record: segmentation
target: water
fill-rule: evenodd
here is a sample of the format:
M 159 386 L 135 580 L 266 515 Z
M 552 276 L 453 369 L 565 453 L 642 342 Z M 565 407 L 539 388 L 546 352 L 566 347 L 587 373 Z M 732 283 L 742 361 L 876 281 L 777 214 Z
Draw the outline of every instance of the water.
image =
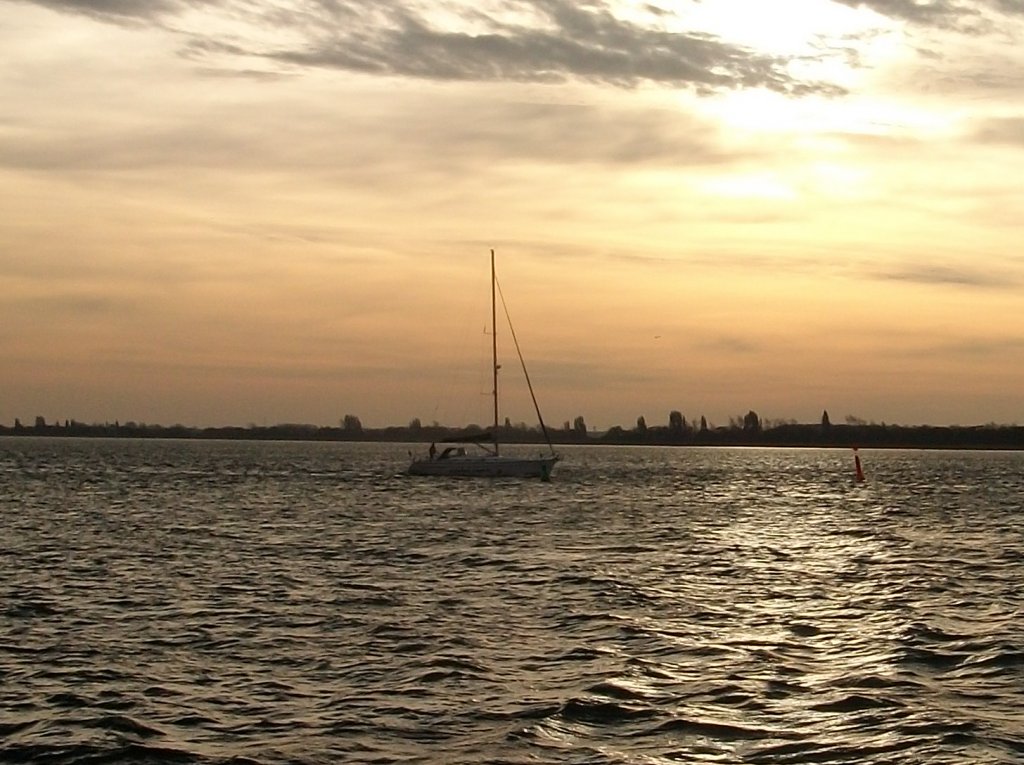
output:
M 0 761 L 52 763 L 930 763 L 1024 763 L 1024 453 L 862 452 L 867 482 L 854 483 L 852 453 L 840 450 L 568 448 L 552 483 L 403 477 L 407 445 L 0 439 Z

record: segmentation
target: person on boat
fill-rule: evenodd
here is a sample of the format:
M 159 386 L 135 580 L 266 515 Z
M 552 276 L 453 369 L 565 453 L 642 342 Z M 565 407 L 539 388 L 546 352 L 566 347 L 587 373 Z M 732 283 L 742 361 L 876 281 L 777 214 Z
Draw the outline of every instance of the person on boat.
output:
M 429 458 L 432 462 L 436 456 L 436 447 L 434 442 L 432 442 L 429 448 Z

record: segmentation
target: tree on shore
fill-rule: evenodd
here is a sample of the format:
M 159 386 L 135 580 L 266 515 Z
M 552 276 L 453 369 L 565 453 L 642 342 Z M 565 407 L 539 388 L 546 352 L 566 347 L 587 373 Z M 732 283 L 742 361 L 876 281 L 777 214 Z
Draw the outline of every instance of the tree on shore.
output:
M 669 415 L 669 432 L 672 434 L 677 436 L 682 434 L 685 429 L 685 419 L 681 412 L 677 410 L 672 410 Z
M 747 433 L 760 433 L 762 430 L 762 424 L 760 419 L 756 412 L 750 409 L 743 419 L 743 431 Z

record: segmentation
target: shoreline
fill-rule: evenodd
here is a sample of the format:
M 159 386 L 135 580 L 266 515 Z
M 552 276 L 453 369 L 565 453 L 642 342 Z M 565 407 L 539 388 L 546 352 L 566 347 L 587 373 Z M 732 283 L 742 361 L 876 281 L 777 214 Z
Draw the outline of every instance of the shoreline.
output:
M 1024 451 L 1024 426 L 981 426 L 799 425 L 791 424 L 758 431 L 726 428 L 704 431 L 669 432 L 667 428 L 651 428 L 645 433 L 614 428 L 604 433 L 580 433 L 576 431 L 548 431 L 553 446 L 572 445 L 825 448 L 968 450 Z M 306 425 L 288 425 L 237 427 L 142 426 L 113 424 L 91 425 L 69 423 L 65 425 L 0 427 L 0 438 L 105 438 L 264 441 L 304 441 L 394 443 L 422 443 L 456 441 L 466 430 L 441 427 L 363 429 L 356 433 L 341 428 Z M 500 441 L 508 445 L 543 445 L 547 443 L 542 433 L 533 430 L 501 429 Z

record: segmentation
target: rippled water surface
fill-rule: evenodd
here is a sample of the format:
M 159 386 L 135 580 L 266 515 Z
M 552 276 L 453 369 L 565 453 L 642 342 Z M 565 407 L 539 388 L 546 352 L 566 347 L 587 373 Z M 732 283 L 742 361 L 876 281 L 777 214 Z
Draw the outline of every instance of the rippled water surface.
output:
M 1024 453 L 862 451 L 868 481 L 855 484 L 850 451 L 568 447 L 551 483 L 405 477 L 406 445 L 13 439 L 0 443 L 0 761 L 55 763 L 546 763 L 1024 763 Z

